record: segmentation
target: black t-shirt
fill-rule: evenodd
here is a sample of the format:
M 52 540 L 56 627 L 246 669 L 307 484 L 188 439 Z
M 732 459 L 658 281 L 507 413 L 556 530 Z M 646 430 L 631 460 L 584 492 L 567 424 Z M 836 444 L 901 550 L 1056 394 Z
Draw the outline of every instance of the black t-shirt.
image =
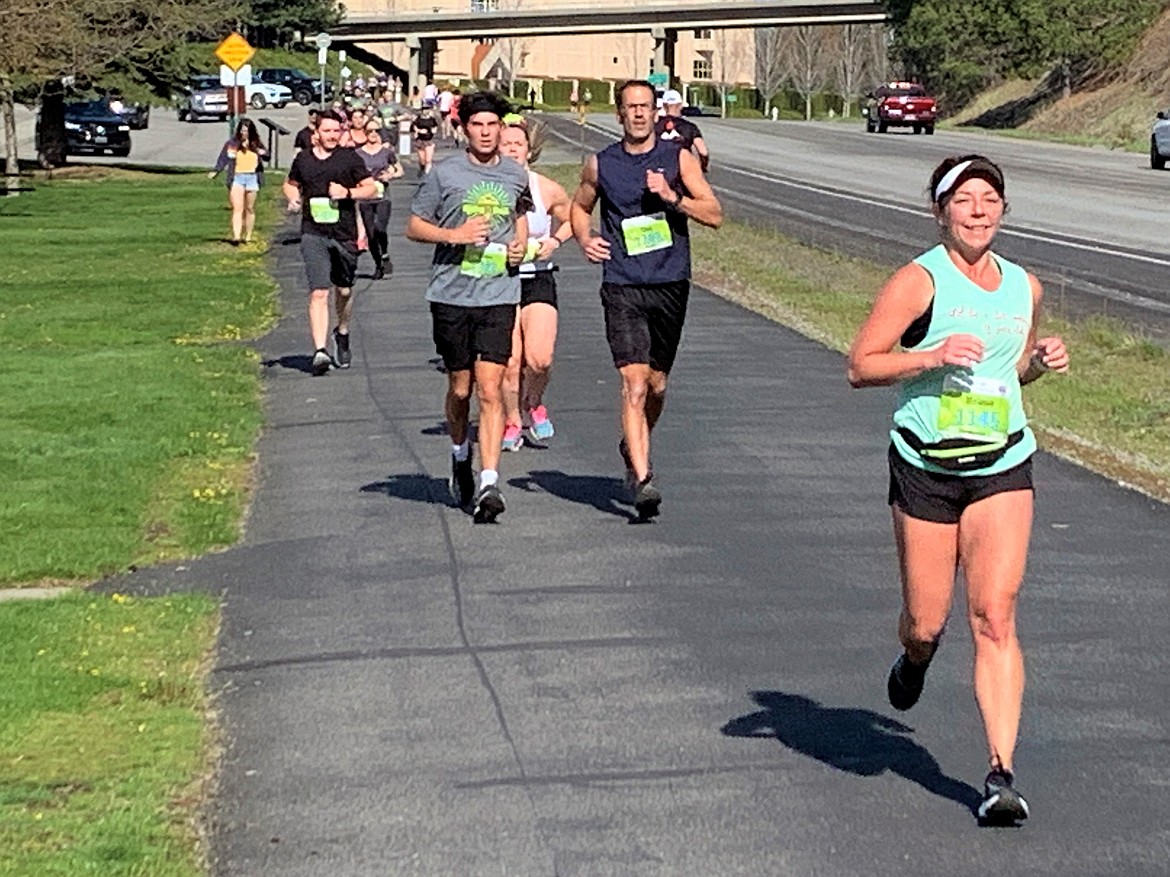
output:
M 299 149 L 310 149 L 312 145 L 311 138 L 314 129 L 310 126 L 306 126 L 296 133 L 294 141 L 294 148 Z
M 684 117 L 676 116 L 666 116 L 656 122 L 655 128 L 658 139 L 666 142 L 673 143 L 685 150 L 690 150 L 695 139 L 702 136 L 699 127 Z
M 418 117 L 413 124 L 416 138 L 420 141 L 428 141 L 432 140 L 438 124 L 435 119 L 427 117 Z
M 288 180 L 299 185 L 302 199 L 302 234 L 308 233 L 343 241 L 357 241 L 357 224 L 355 202 L 348 198 L 329 203 L 328 189 L 330 182 L 335 182 L 348 189 L 355 187 L 369 176 L 365 164 L 352 148 L 338 147 L 326 160 L 318 159 L 311 148 L 297 154 L 289 171 Z M 337 207 L 337 219 L 333 222 L 327 221 L 332 207 Z M 318 214 L 318 220 L 313 217 L 314 206 Z

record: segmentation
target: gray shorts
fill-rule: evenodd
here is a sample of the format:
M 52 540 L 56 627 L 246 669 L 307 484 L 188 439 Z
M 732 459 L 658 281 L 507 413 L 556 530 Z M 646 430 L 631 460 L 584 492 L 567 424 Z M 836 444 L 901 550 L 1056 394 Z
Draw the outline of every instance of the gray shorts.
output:
M 314 234 L 303 233 L 301 239 L 301 250 L 310 290 L 327 289 L 333 286 L 346 289 L 352 288 L 356 274 L 358 262 L 358 250 L 356 241 L 340 241 Z

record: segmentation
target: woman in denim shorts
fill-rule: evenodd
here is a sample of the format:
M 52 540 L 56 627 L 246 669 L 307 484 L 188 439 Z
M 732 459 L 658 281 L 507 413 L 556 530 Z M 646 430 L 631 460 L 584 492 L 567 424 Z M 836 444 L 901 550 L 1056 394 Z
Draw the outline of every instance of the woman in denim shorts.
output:
M 222 171 L 227 170 L 226 184 L 229 192 L 229 202 L 232 210 L 230 243 L 237 247 L 241 240 L 246 243 L 251 242 L 255 219 L 255 205 L 258 192 L 263 181 L 263 161 L 267 154 L 253 122 L 247 118 L 241 118 L 234 136 L 226 142 L 222 148 L 214 168 L 208 175 L 212 179 Z

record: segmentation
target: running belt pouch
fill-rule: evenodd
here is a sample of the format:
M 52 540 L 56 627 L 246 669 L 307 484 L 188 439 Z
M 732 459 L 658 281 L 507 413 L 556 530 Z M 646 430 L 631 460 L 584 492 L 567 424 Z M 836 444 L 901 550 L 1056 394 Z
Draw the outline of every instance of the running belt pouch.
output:
M 910 447 L 931 464 L 950 471 L 964 472 L 978 470 L 991 465 L 1003 457 L 1007 450 L 1023 439 L 1024 434 L 1023 429 L 1010 434 L 1003 446 L 986 451 L 985 444 L 959 438 L 948 439 L 928 444 L 923 442 L 915 433 L 904 427 L 899 427 L 897 431 Z M 965 448 L 972 448 L 972 454 L 955 454 Z

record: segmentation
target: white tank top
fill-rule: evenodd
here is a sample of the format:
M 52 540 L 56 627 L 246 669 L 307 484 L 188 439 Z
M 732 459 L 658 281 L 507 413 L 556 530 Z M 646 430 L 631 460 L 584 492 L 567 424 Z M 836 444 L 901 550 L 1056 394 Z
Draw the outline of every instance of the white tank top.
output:
M 533 209 L 527 213 L 529 241 L 542 240 L 550 236 L 552 232 L 551 218 L 542 199 L 538 178 L 534 172 L 529 171 L 529 187 L 533 202 Z M 523 262 L 518 270 L 522 274 L 533 274 L 539 271 L 550 271 L 553 267 L 551 261 Z

